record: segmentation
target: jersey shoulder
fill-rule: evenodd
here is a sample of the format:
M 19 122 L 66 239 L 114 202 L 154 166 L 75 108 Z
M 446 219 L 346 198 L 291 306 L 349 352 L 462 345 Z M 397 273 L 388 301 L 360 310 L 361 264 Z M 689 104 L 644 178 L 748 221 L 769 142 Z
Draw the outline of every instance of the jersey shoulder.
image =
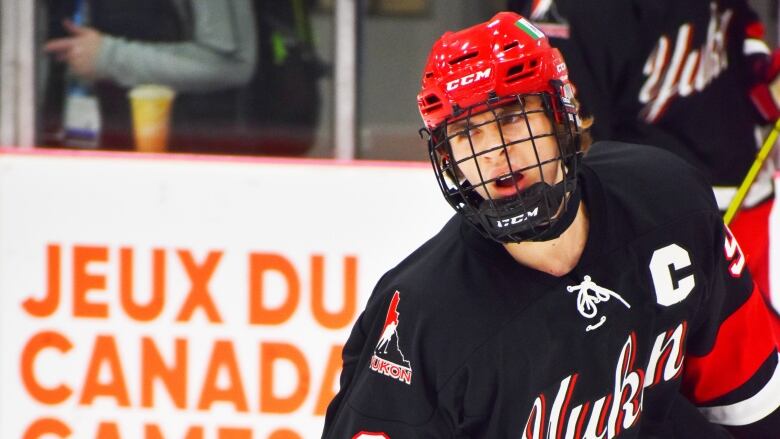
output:
M 458 349 L 449 337 L 458 337 L 451 323 L 461 307 L 455 293 L 448 295 L 447 276 L 451 271 L 447 265 L 448 258 L 457 260 L 461 245 L 460 234 L 461 219 L 456 215 L 439 232 L 384 275 L 377 284 L 361 318 L 361 329 L 364 339 L 353 382 L 346 402 L 351 416 L 378 423 L 392 423 L 397 428 L 424 429 L 430 427 L 437 406 L 436 395 L 469 351 Z
M 374 328 L 377 337 L 387 329 L 387 322 L 397 321 L 397 326 L 392 329 L 399 334 L 400 342 L 412 364 L 425 365 L 430 381 L 426 385 L 438 390 L 474 350 L 486 342 L 513 314 L 511 303 L 520 299 L 506 293 L 512 280 L 519 282 L 524 278 L 507 275 L 506 270 L 525 272 L 500 245 L 481 236 L 456 213 L 441 231 L 386 274 L 378 284 L 371 301 L 379 307 Z M 474 240 L 481 245 L 476 248 L 471 245 Z
M 584 157 L 583 164 L 585 178 L 596 178 L 602 187 L 607 202 L 611 208 L 619 208 L 623 210 L 623 216 L 633 223 L 641 231 L 680 219 L 685 216 L 700 214 L 712 215 L 718 211 L 711 187 L 706 181 L 701 172 L 672 153 L 654 146 L 605 141 L 594 144 Z

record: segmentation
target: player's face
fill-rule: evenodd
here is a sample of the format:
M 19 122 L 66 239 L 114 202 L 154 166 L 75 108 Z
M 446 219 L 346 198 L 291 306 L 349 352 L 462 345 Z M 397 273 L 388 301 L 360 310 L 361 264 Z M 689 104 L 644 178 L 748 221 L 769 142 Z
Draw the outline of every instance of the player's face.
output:
M 471 116 L 470 121 L 462 120 L 448 125 L 447 130 L 453 155 L 452 159 L 466 178 L 483 198 L 501 198 L 513 195 L 540 181 L 551 185 L 563 179 L 557 143 L 553 135 L 553 125 L 543 110 L 541 99 L 535 96 L 525 98 L 525 113 L 521 104 L 513 104 L 495 109 L 495 116 L 491 110 Z

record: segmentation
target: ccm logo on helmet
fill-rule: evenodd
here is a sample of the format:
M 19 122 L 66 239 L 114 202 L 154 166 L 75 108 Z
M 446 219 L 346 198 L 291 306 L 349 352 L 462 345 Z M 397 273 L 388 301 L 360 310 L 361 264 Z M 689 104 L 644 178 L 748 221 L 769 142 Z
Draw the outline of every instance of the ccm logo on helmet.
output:
M 532 217 L 536 217 L 538 214 L 539 207 L 536 207 L 534 210 L 509 218 L 498 220 L 496 222 L 497 227 L 500 228 L 506 227 L 524 222 L 525 221 Z
M 447 82 L 446 87 L 447 91 L 451 91 L 457 89 L 458 87 L 467 85 L 480 80 L 485 79 L 489 77 L 491 73 L 492 67 L 490 67 L 482 71 L 470 74 L 454 80 Z

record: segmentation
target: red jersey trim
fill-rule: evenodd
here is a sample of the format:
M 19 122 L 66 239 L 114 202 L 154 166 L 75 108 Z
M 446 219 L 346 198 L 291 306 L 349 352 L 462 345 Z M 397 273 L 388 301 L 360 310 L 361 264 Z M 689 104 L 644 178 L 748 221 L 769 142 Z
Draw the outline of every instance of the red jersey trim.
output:
M 736 389 L 747 382 L 760 367 L 770 354 L 777 349 L 765 304 L 755 284 L 753 290 L 747 301 L 722 323 L 711 352 L 703 356 L 687 356 L 683 381 L 683 387 L 687 395 L 696 403 L 701 403 L 721 397 Z

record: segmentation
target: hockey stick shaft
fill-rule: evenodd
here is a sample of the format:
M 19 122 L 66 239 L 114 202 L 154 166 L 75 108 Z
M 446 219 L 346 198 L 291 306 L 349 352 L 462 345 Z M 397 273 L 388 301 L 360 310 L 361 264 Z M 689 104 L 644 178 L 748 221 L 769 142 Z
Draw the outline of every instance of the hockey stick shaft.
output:
M 778 119 L 772 129 L 768 134 L 746 176 L 740 185 L 735 195 L 731 201 L 724 215 L 723 220 L 726 225 L 729 225 L 740 208 L 749 190 L 762 167 L 766 159 L 773 148 L 780 133 L 780 119 Z

